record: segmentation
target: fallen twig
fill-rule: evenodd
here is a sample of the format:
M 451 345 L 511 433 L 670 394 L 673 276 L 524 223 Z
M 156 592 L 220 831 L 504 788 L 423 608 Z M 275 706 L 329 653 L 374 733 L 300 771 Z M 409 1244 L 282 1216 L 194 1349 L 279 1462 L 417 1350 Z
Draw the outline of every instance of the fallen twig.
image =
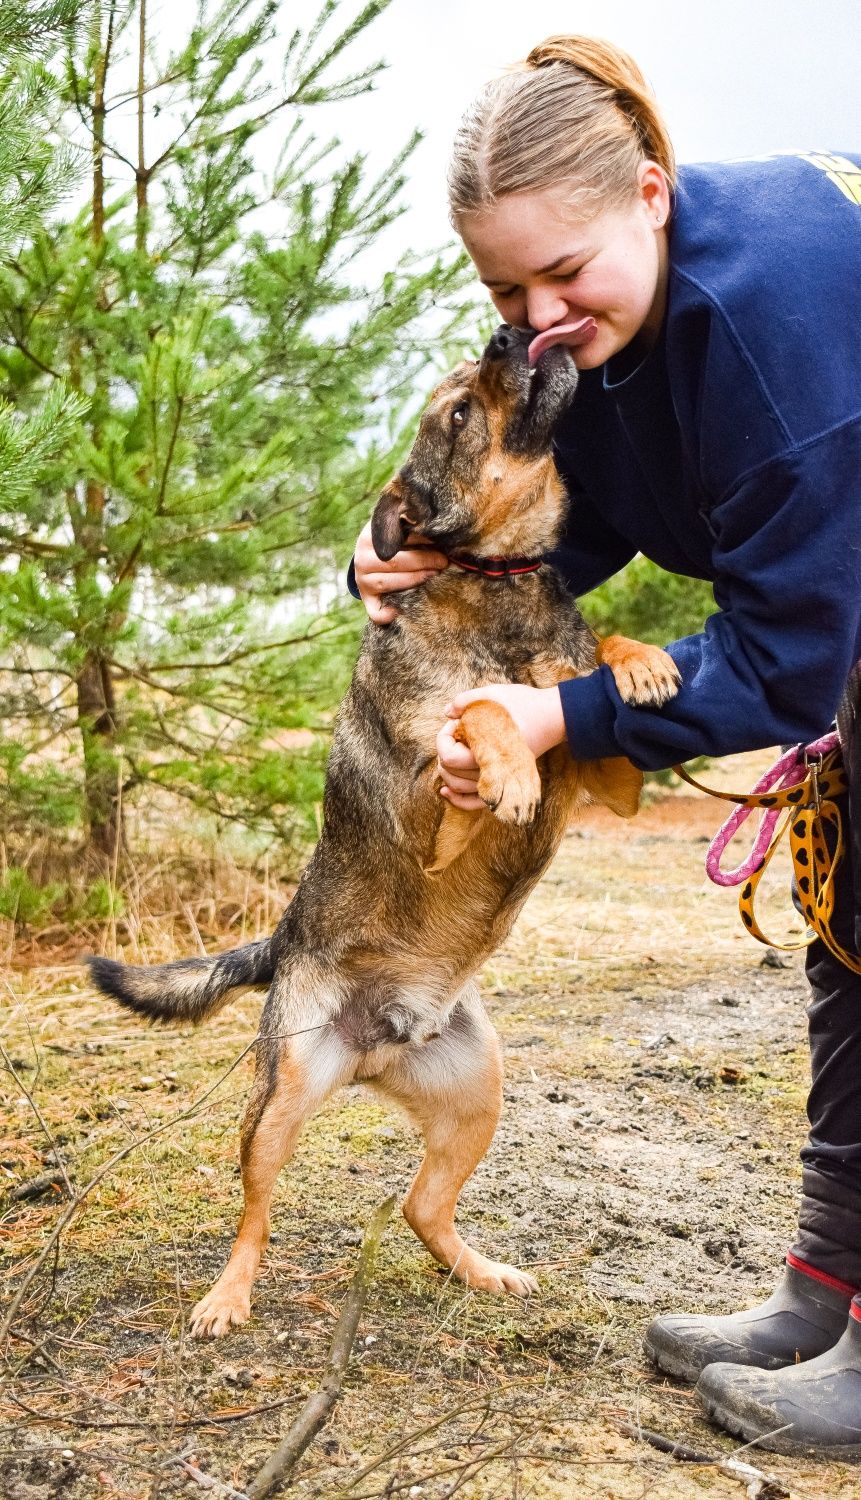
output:
M 731 1455 L 725 1458 L 704 1453 L 658 1433 L 634 1424 L 624 1423 L 618 1427 L 624 1435 L 644 1441 L 660 1451 L 668 1454 L 679 1462 L 707 1465 L 716 1468 L 749 1485 L 748 1492 L 749 1500 L 784 1500 L 790 1493 L 781 1483 L 754 1466 L 746 1463 Z
M 56 1189 L 68 1186 L 68 1179 L 64 1170 L 58 1167 L 52 1170 L 47 1171 L 23 1182 L 8 1193 L 9 1200 L 15 1202 L 24 1202 L 41 1196 Z M 74 1197 L 74 1190 L 69 1187 L 67 1197 Z
M 297 1461 L 327 1420 L 340 1394 L 374 1266 L 381 1238 L 396 1202 L 392 1195 L 376 1209 L 366 1229 L 357 1265 L 334 1331 L 325 1372 L 321 1385 L 306 1401 L 282 1441 L 254 1477 L 247 1491 L 248 1500 L 266 1500 L 289 1476 Z
M 132 1419 L 101 1421 L 85 1418 L 79 1415 L 51 1411 L 41 1411 L 27 1404 L 11 1392 L 7 1392 L 6 1398 L 36 1421 L 48 1423 L 55 1426 L 69 1426 L 86 1429 L 103 1430 L 138 1429 L 152 1431 L 152 1420 Z M 243 1421 L 251 1417 L 277 1410 L 301 1400 L 301 1396 L 291 1395 L 264 1404 L 226 1413 L 201 1413 L 190 1416 L 176 1416 L 172 1424 L 178 1429 L 217 1428 L 224 1425 Z
M 228 1484 L 204 1472 L 183 1458 L 178 1458 L 175 1463 L 190 1477 L 204 1489 L 214 1491 L 218 1494 L 226 1497 L 230 1500 L 248 1500 L 243 1492 L 237 1490 Z
M 352 1490 L 366 1477 L 376 1471 L 393 1458 L 397 1458 L 410 1444 L 437 1431 L 441 1427 L 467 1412 L 478 1409 L 483 1413 L 481 1421 L 476 1431 L 480 1430 L 492 1410 L 489 1395 L 483 1394 L 452 1410 L 444 1412 L 441 1416 L 400 1438 L 395 1444 L 388 1448 L 378 1457 L 362 1468 L 347 1485 L 345 1492 Z
M 74 1189 L 66 1171 L 61 1154 L 54 1137 L 33 1095 L 21 1077 L 2 1042 L 0 1042 L 0 1052 L 5 1066 L 11 1075 L 16 1085 L 27 1100 L 47 1139 L 56 1163 L 57 1170 L 70 1198 L 74 1197 Z M 13 1198 L 31 1196 L 20 1188 L 12 1194 Z M 34 1186 L 42 1179 L 34 1179 L 30 1186 Z M 7 982 L 6 987 L 13 994 Z

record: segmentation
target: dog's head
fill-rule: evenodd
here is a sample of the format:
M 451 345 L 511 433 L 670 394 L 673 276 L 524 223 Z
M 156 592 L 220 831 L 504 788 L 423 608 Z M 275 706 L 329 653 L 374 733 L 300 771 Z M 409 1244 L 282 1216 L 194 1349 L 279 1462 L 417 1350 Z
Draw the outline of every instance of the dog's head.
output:
M 568 349 L 560 345 L 548 348 L 531 368 L 526 354 L 533 334 L 503 325 L 493 334 L 480 360 L 463 362 L 437 386 L 421 419 L 418 433 L 407 462 L 384 490 L 372 517 L 372 538 L 376 554 L 387 561 L 401 548 L 411 531 L 419 531 L 445 551 L 476 551 L 490 555 L 533 554 L 553 545 L 564 505 L 564 492 L 551 455 L 552 432 L 559 417 L 574 397 L 578 374 Z

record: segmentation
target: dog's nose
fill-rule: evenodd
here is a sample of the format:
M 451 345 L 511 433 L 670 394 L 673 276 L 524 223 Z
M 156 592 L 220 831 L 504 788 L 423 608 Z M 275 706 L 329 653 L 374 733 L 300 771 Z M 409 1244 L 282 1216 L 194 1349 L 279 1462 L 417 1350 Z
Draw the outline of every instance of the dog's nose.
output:
M 492 358 L 501 358 L 510 353 L 518 343 L 523 340 L 520 331 L 507 324 L 502 324 L 494 333 L 489 340 L 486 352 Z

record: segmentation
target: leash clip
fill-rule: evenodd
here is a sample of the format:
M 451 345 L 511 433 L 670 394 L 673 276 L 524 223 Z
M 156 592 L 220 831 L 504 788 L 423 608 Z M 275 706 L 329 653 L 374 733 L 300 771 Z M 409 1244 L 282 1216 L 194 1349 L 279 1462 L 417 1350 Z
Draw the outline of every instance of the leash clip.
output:
M 805 749 L 803 757 L 805 768 L 810 772 L 810 782 L 813 800 L 813 806 L 817 815 L 821 812 L 821 803 L 820 775 L 822 770 L 824 757 L 822 752 L 812 752 Z

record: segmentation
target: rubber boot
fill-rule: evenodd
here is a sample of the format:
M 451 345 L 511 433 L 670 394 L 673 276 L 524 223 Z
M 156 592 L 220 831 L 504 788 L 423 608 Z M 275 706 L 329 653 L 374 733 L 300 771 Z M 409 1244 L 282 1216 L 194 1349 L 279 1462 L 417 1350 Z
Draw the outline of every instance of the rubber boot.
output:
M 717 1364 L 747 1365 L 770 1370 L 815 1358 L 833 1347 L 844 1332 L 850 1303 L 856 1288 L 840 1281 L 789 1254 L 782 1279 L 772 1296 L 759 1307 L 728 1316 L 678 1315 L 660 1317 L 652 1322 L 643 1341 L 646 1354 L 662 1371 L 694 1384 L 705 1367 Z
M 809 1454 L 838 1460 L 861 1461 L 861 1296 L 853 1301 L 845 1330 L 836 1345 L 816 1358 L 776 1371 L 757 1370 L 737 1364 L 713 1364 L 704 1370 L 695 1389 L 712 1421 L 727 1431 L 768 1450 L 791 1455 Z

